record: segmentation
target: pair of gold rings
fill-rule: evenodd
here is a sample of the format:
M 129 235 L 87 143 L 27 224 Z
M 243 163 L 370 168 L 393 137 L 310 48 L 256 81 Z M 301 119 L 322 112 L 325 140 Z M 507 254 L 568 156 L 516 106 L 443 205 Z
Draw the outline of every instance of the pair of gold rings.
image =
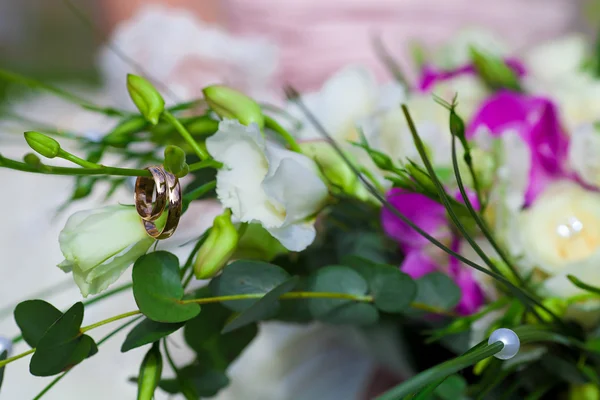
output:
M 181 188 L 178 179 L 172 174 L 168 172 L 161 166 L 153 166 L 146 168 L 152 177 L 138 177 L 135 184 L 135 191 L 134 198 L 136 209 L 143 222 L 145 229 L 149 236 L 159 240 L 166 239 L 173 235 L 177 227 L 182 211 L 182 201 Z M 166 207 L 168 213 L 164 227 L 160 230 L 157 227 L 155 222 L 164 212 Z

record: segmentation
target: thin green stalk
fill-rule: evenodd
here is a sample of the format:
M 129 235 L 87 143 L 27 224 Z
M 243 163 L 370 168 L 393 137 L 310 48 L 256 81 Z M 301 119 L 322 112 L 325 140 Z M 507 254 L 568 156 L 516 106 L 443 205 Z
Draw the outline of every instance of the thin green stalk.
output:
M 488 267 L 498 275 L 503 277 L 508 289 L 516 296 L 520 298 L 531 310 L 534 315 L 542 322 L 544 321 L 534 307 L 530 303 L 539 306 L 550 314 L 558 324 L 563 323 L 557 316 L 540 302 L 532 296 L 525 290 L 513 284 L 501 274 L 497 267 L 489 258 L 481 248 L 469 234 L 452 208 L 450 204 L 449 198 L 442 184 L 437 177 L 427 155 L 423 144 L 416 130 L 414 123 L 406 105 L 404 103 L 401 107 L 412 135 L 416 147 L 433 183 L 435 185 L 441 200 L 449 215 L 455 225 L 472 248 L 481 258 Z
M 144 169 L 133 169 L 102 166 L 99 168 L 75 168 L 52 166 L 44 165 L 38 168 L 22 162 L 21 162 L 0 156 L 0 167 L 3 167 L 26 172 L 55 175 L 66 175 L 70 176 L 85 175 L 103 175 L 126 176 L 131 176 L 135 177 L 140 176 L 151 177 L 150 172 Z
M 180 277 L 184 280 L 183 287 L 186 288 L 190 281 L 193 274 L 191 271 L 189 278 L 184 279 L 184 277 L 187 271 L 191 269 L 192 264 L 197 253 L 207 237 L 210 231 L 210 227 L 200 237 L 189 255 L 185 263 L 180 272 Z
M 372 296 L 363 296 L 344 293 L 314 292 L 289 292 L 282 295 L 279 299 L 295 299 L 318 298 L 343 299 L 364 302 L 372 302 L 373 300 Z M 229 301 L 237 300 L 256 299 L 264 297 L 266 293 L 254 293 L 252 294 L 244 294 L 203 298 L 183 300 L 178 301 L 181 304 L 187 304 L 192 303 L 201 304 L 205 304 Z
M 189 172 L 193 172 L 201 169 L 208 168 L 220 168 L 223 164 L 213 159 L 208 159 L 206 160 L 194 163 L 189 165 Z
M 452 139 L 452 159 L 454 171 L 458 186 L 465 205 L 478 226 L 485 237 L 504 262 L 521 285 L 525 285 L 525 282 L 516 269 L 513 262 L 499 245 L 491 233 L 485 221 L 474 208 L 466 192 L 458 165 L 456 153 L 456 138 L 453 134 Z
M 502 350 L 505 345 L 501 342 L 497 342 L 489 345 L 483 342 L 466 353 L 454 359 L 447 361 L 420 373 L 390 390 L 382 395 L 376 398 L 376 400 L 399 400 L 419 390 L 432 383 L 440 380 L 463 369 L 473 365 L 480 361 L 492 356 Z
M 142 317 L 140 316 L 133 319 L 123 324 L 105 336 L 97 343 L 98 347 L 99 347 L 105 342 L 132 324 L 138 321 Z M 58 376 L 45 387 L 33 400 L 39 400 L 47 393 L 73 369 L 72 367 Z
M 87 100 L 72 94 L 59 88 L 25 76 L 9 71 L 0 68 L 0 80 L 4 80 L 8 82 L 16 83 L 35 89 L 43 90 L 53 94 L 67 101 L 80 106 L 85 109 L 105 114 L 109 116 L 131 116 L 133 113 L 109 107 L 104 107 L 96 105 Z
M 264 117 L 265 121 L 265 127 L 271 129 L 282 137 L 286 142 L 289 146 L 290 150 L 298 153 L 302 152 L 300 147 L 293 136 L 286 130 L 275 120 L 269 116 L 265 115 Z
M 169 111 L 163 111 L 162 118 L 173 125 L 173 126 L 183 138 L 190 146 L 201 160 L 205 160 L 211 158 L 207 151 L 200 146 L 199 143 L 194 140 L 192 136 L 178 119 L 172 115 Z
M 188 400 L 194 400 L 198 398 L 194 391 L 185 384 L 185 380 L 182 378 L 179 370 L 175 364 L 172 358 L 168 347 L 166 337 L 163 341 L 163 345 L 166 357 L 169 364 L 176 376 L 176 378 L 180 386 L 182 395 Z
M 286 95 L 288 99 L 296 103 L 304 113 L 309 121 L 326 139 L 332 146 L 344 162 L 355 174 L 358 178 L 374 197 L 396 217 L 426 239 L 432 244 L 459 261 L 495 279 L 505 285 L 513 287 L 512 283 L 503 276 L 487 269 L 457 253 L 419 227 L 403 214 L 393 205 L 366 179 L 349 159 L 331 136 L 305 105 L 300 98 L 298 92 L 289 86 L 286 90 Z M 514 291 L 519 289 L 515 286 Z
M 95 169 L 102 168 L 102 166 L 98 164 L 90 162 L 74 155 L 61 149 L 59 152 L 58 157 L 62 158 L 73 163 L 85 168 Z
M 35 352 L 35 347 L 24 352 L 12 357 L 8 358 L 4 360 L 0 361 L 0 368 L 12 362 L 20 359 L 26 356 Z
M 79 332 L 84 333 L 88 331 L 99 327 L 128 317 L 141 314 L 141 310 L 136 310 L 128 312 L 127 312 L 98 322 L 81 328 Z

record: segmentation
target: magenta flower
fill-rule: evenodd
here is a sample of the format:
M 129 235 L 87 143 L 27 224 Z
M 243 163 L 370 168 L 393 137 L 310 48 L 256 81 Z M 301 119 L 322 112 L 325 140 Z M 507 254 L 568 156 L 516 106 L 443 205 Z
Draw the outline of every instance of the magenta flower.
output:
M 473 275 L 473 270 L 461 263 L 453 257 L 443 254 L 425 238 L 399 219 L 390 211 L 384 208 L 382 212 L 382 224 L 386 234 L 397 241 L 405 256 L 400 269 L 415 279 L 419 278 L 429 273 L 438 271 L 448 274 L 461 289 L 461 299 L 455 310 L 464 315 L 472 314 L 484 303 L 483 293 Z M 387 200 L 404 215 L 423 230 L 440 241 L 450 246 L 452 250 L 458 251 L 460 241 L 451 231 L 444 207 L 440 204 L 421 194 L 407 192 L 401 189 L 391 189 L 387 195 Z
M 500 91 L 484 102 L 469 125 L 467 131 L 467 137 L 471 139 L 475 137 L 482 127 L 487 128 L 493 136 L 497 137 L 508 131 L 516 132 L 526 145 L 530 153 L 530 166 L 528 184 L 523 205 L 530 205 L 537 195 L 553 180 L 567 176 L 565 164 L 567 160 L 568 148 L 568 140 L 559 121 L 555 105 L 547 98 L 529 96 L 518 93 L 506 91 Z

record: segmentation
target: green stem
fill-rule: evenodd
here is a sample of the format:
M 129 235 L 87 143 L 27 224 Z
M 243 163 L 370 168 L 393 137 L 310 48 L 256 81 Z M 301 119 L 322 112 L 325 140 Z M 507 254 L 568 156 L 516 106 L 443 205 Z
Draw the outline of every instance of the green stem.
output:
M 141 314 L 141 310 L 135 310 L 129 312 L 117 315 L 112 317 L 87 326 L 80 329 L 80 332 L 83 333 L 96 328 L 113 322 L 116 321 L 136 315 Z
M 85 99 L 81 98 L 54 86 L 3 69 L 0 69 L 0 80 L 21 84 L 34 89 L 44 90 L 64 99 L 65 100 L 80 106 L 85 109 L 105 114 L 111 116 L 130 116 L 132 113 L 120 110 L 114 108 L 98 106 Z
M 206 159 L 206 160 L 194 163 L 189 165 L 189 172 L 193 172 L 201 169 L 208 168 L 220 168 L 223 164 L 213 159 Z
M 184 202 L 190 202 L 197 199 L 201 197 L 209 191 L 215 188 L 216 186 L 216 181 L 213 180 L 198 187 L 190 192 L 186 193 L 183 197 Z
M 315 292 L 289 292 L 282 295 L 279 299 L 294 299 L 317 298 L 343 299 L 366 302 L 372 302 L 373 300 L 372 296 L 362 296 L 343 293 Z M 215 303 L 220 302 L 237 300 L 256 299 L 264 297 L 266 293 L 254 293 L 252 294 L 244 294 L 203 298 L 184 300 L 179 301 L 179 303 L 184 304 L 192 303 L 201 304 Z
M 90 162 L 74 155 L 61 149 L 59 152 L 58 157 L 62 158 L 80 166 L 86 168 L 95 169 L 102 168 L 102 166 L 98 164 Z
M 12 362 L 22 358 L 26 356 L 35 352 L 35 347 L 31 349 L 26 351 L 22 353 L 4 360 L 0 361 L 0 368 Z
M 466 353 L 456 358 L 437 365 L 420 373 L 390 390 L 382 395 L 376 398 L 376 400 L 398 400 L 417 391 L 431 383 L 442 379 L 465 368 L 475 364 L 480 361 L 492 356 L 502 350 L 505 345 L 501 342 L 497 342 L 492 344 L 481 343 Z
M 302 152 L 300 147 L 293 136 L 285 129 L 275 120 L 269 116 L 265 115 L 265 127 L 272 130 L 278 134 L 288 143 L 290 150 L 298 153 Z
M 169 111 L 163 111 L 162 118 L 173 125 L 173 126 L 190 146 L 201 160 L 205 160 L 210 158 L 210 156 L 205 149 L 204 149 L 194 140 L 192 136 L 178 119 L 172 115 Z
M 54 175 L 66 175 L 70 176 L 85 175 L 103 175 L 126 176 L 140 176 L 151 177 L 150 172 L 144 169 L 134 169 L 111 167 L 101 165 L 100 168 L 75 168 L 52 166 L 45 165 L 39 168 L 34 167 L 22 162 L 10 159 L 0 156 L 0 167 L 27 172 Z

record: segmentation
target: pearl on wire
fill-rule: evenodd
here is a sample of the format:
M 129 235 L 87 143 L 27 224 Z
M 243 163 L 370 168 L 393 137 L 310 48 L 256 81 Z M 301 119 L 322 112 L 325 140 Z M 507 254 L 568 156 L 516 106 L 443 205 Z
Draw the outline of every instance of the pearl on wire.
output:
M 5 337 L 1 336 L 0 337 L 0 355 L 5 352 L 7 353 L 6 357 L 8 358 L 9 357 L 12 350 L 13 345 L 11 340 Z
M 489 338 L 488 343 L 490 345 L 497 342 L 501 341 L 504 345 L 502 350 L 493 356 L 497 358 L 503 360 L 507 360 L 513 358 L 518 352 L 520 348 L 520 341 L 518 335 L 513 331 L 509 329 L 505 328 L 501 328 L 492 332 Z

